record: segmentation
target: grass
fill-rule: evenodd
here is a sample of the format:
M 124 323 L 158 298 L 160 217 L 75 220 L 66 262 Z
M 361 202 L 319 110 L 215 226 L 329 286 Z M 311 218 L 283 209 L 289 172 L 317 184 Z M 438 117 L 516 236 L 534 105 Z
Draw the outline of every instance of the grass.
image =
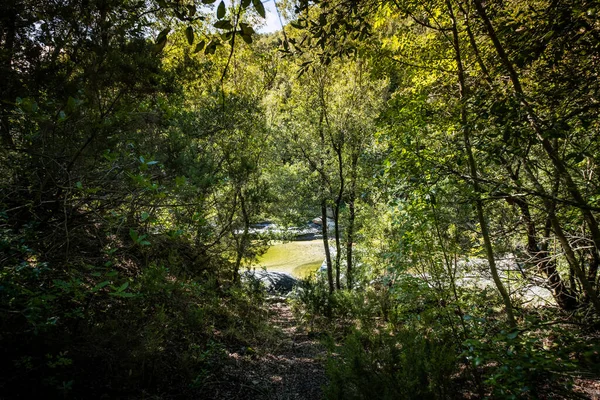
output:
M 256 267 L 265 267 L 269 271 L 288 273 L 296 277 L 302 277 L 317 270 L 325 257 L 322 240 L 313 240 L 311 241 L 297 241 L 275 244 L 269 248 L 265 254 L 259 258 Z

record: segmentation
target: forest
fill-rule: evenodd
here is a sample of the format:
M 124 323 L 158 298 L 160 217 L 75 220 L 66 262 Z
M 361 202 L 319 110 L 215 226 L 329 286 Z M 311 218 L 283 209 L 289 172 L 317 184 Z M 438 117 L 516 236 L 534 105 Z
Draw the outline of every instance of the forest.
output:
M 600 399 L 600 2 L 593 0 L 1 0 L 0 11 L 0 399 L 416 399 Z M 274 252 L 288 256 L 289 270 L 276 269 Z M 278 29 L 266 31 L 266 20 L 279 21 Z M 290 286 L 283 289 L 269 281 L 273 276 Z

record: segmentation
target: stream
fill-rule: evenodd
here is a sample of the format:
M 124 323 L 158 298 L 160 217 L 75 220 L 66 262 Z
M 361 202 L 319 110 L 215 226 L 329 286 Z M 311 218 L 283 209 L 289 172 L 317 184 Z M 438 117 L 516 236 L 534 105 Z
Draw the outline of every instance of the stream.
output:
M 258 269 L 262 267 L 266 267 L 267 271 L 287 273 L 296 278 L 303 278 L 317 271 L 321 265 L 325 257 L 323 242 L 320 238 L 316 240 L 294 241 L 282 243 L 276 243 L 271 246 L 264 255 L 260 256 L 255 266 Z

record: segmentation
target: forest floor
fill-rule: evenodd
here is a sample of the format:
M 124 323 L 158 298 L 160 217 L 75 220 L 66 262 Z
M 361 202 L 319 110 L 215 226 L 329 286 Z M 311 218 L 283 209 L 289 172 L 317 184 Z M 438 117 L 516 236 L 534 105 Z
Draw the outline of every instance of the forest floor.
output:
M 326 357 L 326 350 L 317 337 L 303 328 L 294 317 L 289 305 L 283 300 L 274 299 L 269 305 L 269 323 L 274 329 L 275 340 L 258 345 L 251 349 L 247 348 L 237 352 L 229 353 L 229 361 L 222 372 L 221 381 L 216 398 L 230 400 L 309 400 L 317 400 L 322 398 L 322 386 L 327 382 L 324 365 Z

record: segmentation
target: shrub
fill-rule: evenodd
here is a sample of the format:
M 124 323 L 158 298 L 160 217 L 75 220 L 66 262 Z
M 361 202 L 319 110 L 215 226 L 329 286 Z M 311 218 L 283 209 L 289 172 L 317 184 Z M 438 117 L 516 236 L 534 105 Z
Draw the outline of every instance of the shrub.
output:
M 387 332 L 378 334 L 356 331 L 347 337 L 341 346 L 330 345 L 330 353 L 327 365 L 327 373 L 331 381 L 326 389 L 326 398 L 331 399 L 445 399 L 450 390 L 451 376 L 456 369 L 456 353 L 454 348 L 440 338 L 427 338 L 414 329 L 408 328 L 392 333 Z

